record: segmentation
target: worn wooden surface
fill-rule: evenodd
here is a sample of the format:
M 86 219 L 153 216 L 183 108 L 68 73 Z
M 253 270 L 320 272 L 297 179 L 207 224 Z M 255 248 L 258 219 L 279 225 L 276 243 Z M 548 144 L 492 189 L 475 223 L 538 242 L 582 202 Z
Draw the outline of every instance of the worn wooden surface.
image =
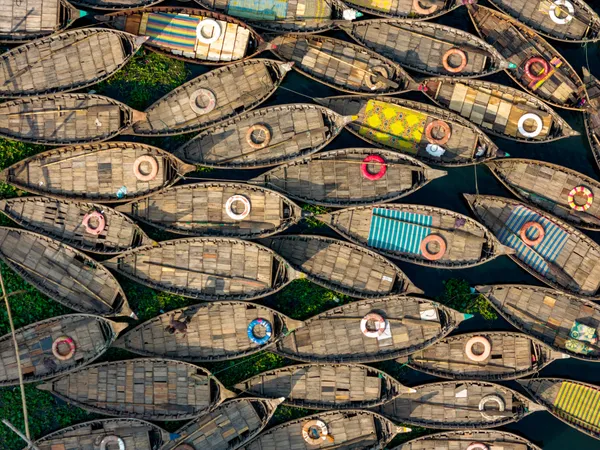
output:
M 472 430 L 464 431 L 450 431 L 428 435 L 414 439 L 393 448 L 392 450 L 463 450 L 469 445 L 476 442 L 482 442 L 494 448 L 505 450 L 541 450 L 541 448 L 521 437 L 517 435 L 503 431 L 493 430 Z
M 600 82 L 595 76 L 590 73 L 588 69 L 584 67 L 583 70 L 583 78 L 590 100 L 590 108 L 588 108 L 584 114 L 584 121 L 589 143 L 593 154 L 597 164 L 600 166 Z

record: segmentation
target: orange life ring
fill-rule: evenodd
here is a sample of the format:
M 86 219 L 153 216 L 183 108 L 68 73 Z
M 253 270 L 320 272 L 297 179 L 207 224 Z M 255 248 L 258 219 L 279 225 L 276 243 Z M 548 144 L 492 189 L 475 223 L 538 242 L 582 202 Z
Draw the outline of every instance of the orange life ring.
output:
M 249 146 L 255 149 L 261 149 L 265 147 L 270 143 L 271 139 L 271 134 L 269 130 L 266 126 L 259 124 L 255 124 L 249 128 L 246 134 L 246 141 Z M 263 141 L 257 142 L 253 140 L 252 136 L 255 131 L 259 131 L 264 133 L 265 137 Z
M 323 421 L 319 420 L 310 420 L 305 422 L 302 429 L 302 436 L 305 441 L 310 445 L 319 445 L 323 441 L 327 440 L 328 430 L 327 426 Z
M 135 177 L 140 181 L 151 181 L 157 176 L 158 172 L 158 165 L 157 160 L 153 157 L 149 155 L 143 155 L 134 160 L 133 170 Z M 142 163 L 146 163 L 150 164 L 151 168 L 149 173 L 145 174 L 141 172 L 140 168 Z
M 540 57 L 532 57 L 525 63 L 524 70 L 527 76 L 533 81 L 538 81 L 544 78 L 549 72 L 549 65 L 547 61 Z M 535 63 L 541 63 L 544 68 L 543 72 L 534 76 L 531 71 L 531 66 Z
M 360 325 L 360 329 L 363 334 L 367 337 L 372 338 L 376 338 L 382 335 L 387 327 L 387 323 L 384 317 L 376 313 L 367 313 L 362 319 Z M 372 331 L 366 328 L 369 321 L 374 321 L 376 324 L 376 330 Z
M 55 357 L 56 358 L 62 361 L 66 361 L 72 358 L 75 353 L 76 348 L 73 339 L 67 336 L 61 336 L 55 340 L 52 345 L 52 352 Z M 62 343 L 66 343 L 69 347 L 69 352 L 65 354 L 61 354 L 58 349 L 58 346 Z
M 591 206 L 593 202 L 594 196 L 591 190 L 583 186 L 577 186 L 571 190 L 568 196 L 568 202 L 570 206 L 573 210 L 583 212 L 588 210 Z M 579 205 L 575 203 L 575 196 L 585 196 L 586 200 L 585 204 Z
M 428 15 L 433 13 L 438 10 L 438 6 L 436 5 L 432 5 L 428 8 L 424 8 L 420 6 L 419 0 L 413 0 L 413 1 L 412 5 L 414 10 L 419 14 L 424 15 Z
M 442 61 L 443 66 L 445 70 L 451 73 L 458 73 L 462 71 L 466 66 L 468 62 L 467 57 L 465 52 L 461 50 L 456 48 L 452 48 L 446 52 L 443 56 Z M 459 66 L 455 67 L 450 66 L 449 59 L 451 55 L 459 55 L 461 58 L 461 62 Z
M 86 232 L 93 235 L 98 235 L 104 231 L 106 222 L 104 217 L 101 213 L 97 211 L 93 211 L 93 212 L 85 214 L 85 215 L 82 221 L 82 224 Z M 97 219 L 98 223 L 97 227 L 92 227 L 89 222 L 93 218 Z
M 470 360 L 477 362 L 481 362 L 486 360 L 491 354 L 491 345 L 490 341 L 486 338 L 482 336 L 475 336 L 468 340 L 465 346 L 465 353 Z M 475 354 L 473 351 L 473 346 L 478 343 L 483 344 L 484 348 L 483 353 L 479 354 Z
M 521 228 L 519 232 L 520 237 L 523 242 L 530 246 L 534 246 L 540 243 L 543 239 L 545 235 L 545 230 L 541 224 L 537 222 L 533 221 L 529 221 L 524 224 Z M 531 228 L 535 228 L 534 229 L 538 230 L 539 236 L 534 239 L 529 239 L 525 233 Z
M 426 139 L 432 144 L 440 145 L 441 146 L 447 143 L 451 137 L 452 134 L 450 126 L 444 121 L 440 120 L 434 120 L 427 125 L 425 129 Z M 441 139 L 435 139 L 432 134 L 433 128 L 442 128 L 444 135 Z
M 439 235 L 434 234 L 430 234 L 424 238 L 421 242 L 420 247 L 421 252 L 425 258 L 431 261 L 435 261 L 441 259 L 445 255 L 447 247 L 446 241 Z M 441 249 L 436 253 L 431 253 L 427 248 L 428 244 L 432 242 L 437 242 Z

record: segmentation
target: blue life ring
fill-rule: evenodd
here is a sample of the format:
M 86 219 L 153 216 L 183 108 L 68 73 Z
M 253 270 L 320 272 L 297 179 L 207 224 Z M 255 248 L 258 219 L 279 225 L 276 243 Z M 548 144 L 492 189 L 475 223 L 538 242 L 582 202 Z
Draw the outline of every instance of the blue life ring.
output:
M 269 341 L 272 335 L 272 326 L 270 322 L 265 319 L 259 318 L 252 321 L 248 326 L 247 330 L 248 338 L 253 342 L 259 345 L 263 345 Z M 264 337 L 260 338 L 256 337 L 254 333 L 254 328 L 259 324 L 265 326 L 266 333 Z

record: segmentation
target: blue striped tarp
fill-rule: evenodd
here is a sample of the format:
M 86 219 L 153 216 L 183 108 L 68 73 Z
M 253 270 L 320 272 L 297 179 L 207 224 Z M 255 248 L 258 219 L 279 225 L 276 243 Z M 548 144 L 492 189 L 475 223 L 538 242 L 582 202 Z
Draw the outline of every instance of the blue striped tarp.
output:
M 508 229 L 503 229 L 498 233 L 498 238 L 503 244 L 515 249 L 517 257 L 536 271 L 544 275 L 550 270 L 546 261 L 552 262 L 557 258 L 564 246 L 568 237 L 568 233 L 552 222 L 533 211 L 523 206 L 518 205 L 512 212 L 505 225 Z M 544 227 L 545 235 L 541 242 L 533 247 L 535 251 L 530 248 L 518 237 L 520 229 L 525 223 L 531 221 L 538 222 Z M 536 239 L 538 231 L 531 228 L 525 233 L 529 239 Z
M 252 20 L 268 20 L 266 21 L 282 20 L 286 19 L 288 4 L 288 0 L 229 0 L 227 13 L 235 17 L 239 17 Z
M 432 217 L 430 216 L 382 208 L 374 208 L 372 213 L 371 224 L 369 232 L 368 243 L 371 247 L 394 251 L 417 254 L 421 254 L 420 247 L 421 242 L 425 237 L 431 233 L 430 226 L 432 222 Z M 413 225 L 388 218 L 398 219 L 420 225 Z

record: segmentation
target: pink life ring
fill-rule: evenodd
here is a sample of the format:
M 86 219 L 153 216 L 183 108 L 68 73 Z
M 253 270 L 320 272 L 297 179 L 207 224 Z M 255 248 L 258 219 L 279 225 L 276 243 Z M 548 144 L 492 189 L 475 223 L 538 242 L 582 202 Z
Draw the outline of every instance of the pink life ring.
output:
M 490 341 L 486 338 L 482 336 L 474 336 L 468 340 L 465 346 L 465 353 L 469 359 L 475 362 L 482 362 L 486 360 L 491 354 L 491 345 Z M 480 354 L 475 354 L 473 351 L 473 346 L 477 343 L 481 343 L 484 347 L 484 351 Z
M 363 176 L 369 180 L 376 180 L 380 179 L 385 175 L 387 171 L 387 167 L 385 164 L 385 160 L 380 156 L 371 154 L 367 156 L 363 161 L 361 168 L 361 172 Z M 368 169 L 368 164 L 371 162 L 375 162 L 381 164 L 379 172 L 375 173 L 371 173 Z
M 75 353 L 76 348 L 73 339 L 68 336 L 61 336 L 54 341 L 52 345 L 52 352 L 55 357 L 56 358 L 62 361 L 66 361 L 72 358 Z M 69 351 L 65 354 L 59 353 L 58 346 L 62 343 L 66 343 L 69 347 Z
M 106 223 L 105 217 L 101 213 L 97 211 L 92 211 L 94 212 L 88 213 L 83 217 L 82 224 L 84 227 L 86 232 L 93 235 L 98 235 L 104 231 Z M 92 218 L 96 218 L 98 222 L 97 228 L 92 227 L 89 223 Z
M 387 327 L 387 323 L 384 317 L 376 313 L 367 313 L 362 319 L 360 325 L 361 332 L 368 338 L 376 338 L 382 335 Z M 376 329 L 372 331 L 366 328 L 369 321 L 374 321 L 376 325 Z
M 150 181 L 154 179 L 157 175 L 159 170 L 157 160 L 153 157 L 149 155 L 142 155 L 135 160 L 133 166 L 133 171 L 136 178 L 140 181 Z M 146 174 L 142 173 L 140 169 L 143 162 L 150 164 L 150 172 Z

